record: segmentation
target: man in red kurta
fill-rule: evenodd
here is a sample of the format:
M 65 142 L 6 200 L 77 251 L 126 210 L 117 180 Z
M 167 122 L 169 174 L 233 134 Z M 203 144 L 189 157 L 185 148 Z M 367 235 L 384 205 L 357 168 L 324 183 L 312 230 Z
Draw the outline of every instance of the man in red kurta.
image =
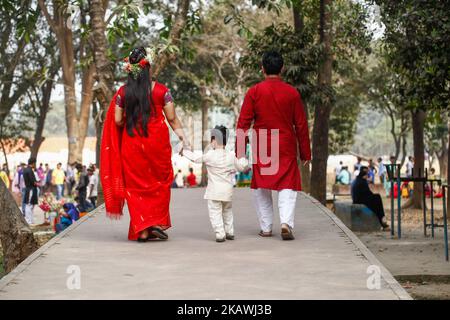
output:
M 293 234 L 295 207 L 297 192 L 301 190 L 301 181 L 298 163 L 299 157 L 305 165 L 311 160 L 310 141 L 307 120 L 300 95 L 294 87 L 282 81 L 280 74 L 283 67 L 283 58 L 278 52 L 266 52 L 262 60 L 262 70 L 266 79 L 255 85 L 248 90 L 243 103 L 237 126 L 237 136 L 236 151 L 238 159 L 245 156 L 245 136 L 252 135 L 253 171 L 251 188 L 261 228 L 260 236 L 272 236 L 273 215 L 272 190 L 278 191 L 278 202 L 281 226 L 281 235 L 284 240 L 294 240 Z M 253 123 L 253 130 L 250 135 L 248 131 Z

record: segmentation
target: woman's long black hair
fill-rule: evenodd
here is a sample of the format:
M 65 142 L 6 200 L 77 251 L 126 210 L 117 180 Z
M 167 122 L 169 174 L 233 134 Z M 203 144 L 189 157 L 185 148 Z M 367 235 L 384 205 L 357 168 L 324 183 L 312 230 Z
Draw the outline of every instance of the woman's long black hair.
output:
M 134 130 L 135 128 L 139 136 L 147 137 L 148 135 L 147 125 L 150 117 L 154 115 L 154 107 L 151 96 L 152 81 L 150 71 L 150 66 L 146 65 L 137 76 L 133 77 L 133 75 L 129 72 L 125 90 L 125 98 L 124 102 L 126 117 L 126 128 L 127 132 L 130 136 L 134 136 Z M 146 52 L 144 48 L 140 47 L 132 50 L 129 56 L 129 63 L 136 64 L 146 57 Z

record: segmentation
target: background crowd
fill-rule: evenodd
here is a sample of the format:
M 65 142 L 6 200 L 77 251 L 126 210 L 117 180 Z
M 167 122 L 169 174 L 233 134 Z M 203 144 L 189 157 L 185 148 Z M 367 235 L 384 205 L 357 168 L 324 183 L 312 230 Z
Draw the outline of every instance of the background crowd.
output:
M 54 169 L 47 164 L 40 163 L 37 167 L 35 159 L 30 158 L 28 164 L 22 163 L 17 166 L 14 171 L 10 171 L 6 164 L 1 165 L 0 177 L 7 187 L 11 191 L 25 218 L 29 224 L 33 224 L 34 220 L 34 213 L 35 205 L 50 202 L 53 198 L 61 205 L 63 214 L 60 220 L 64 221 L 64 212 L 68 212 L 72 214 L 74 222 L 79 218 L 75 213 L 75 209 L 78 213 L 87 212 L 96 207 L 98 192 L 98 170 L 95 164 L 91 164 L 88 166 L 78 163 L 72 163 L 63 168 L 62 163 L 58 163 Z M 50 215 L 44 218 L 44 224 L 50 224 Z

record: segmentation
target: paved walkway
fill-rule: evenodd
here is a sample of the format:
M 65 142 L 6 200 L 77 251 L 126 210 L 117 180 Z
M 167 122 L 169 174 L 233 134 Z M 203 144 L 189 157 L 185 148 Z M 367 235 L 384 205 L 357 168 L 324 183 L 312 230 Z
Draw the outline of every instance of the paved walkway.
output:
M 271 238 L 257 237 L 258 225 L 248 189 L 236 189 L 234 207 L 236 240 L 216 244 L 209 222 L 206 203 L 203 199 L 204 189 L 174 190 L 172 196 L 172 219 L 174 227 L 169 230 L 170 241 L 139 243 L 127 241 L 128 217 L 118 221 L 109 221 L 101 209 L 86 217 L 46 244 L 0 281 L 0 299 L 242 299 L 410 299 L 409 295 L 403 290 L 390 274 L 356 237 L 328 210 L 306 195 L 300 193 L 297 204 L 296 241 L 281 241 L 278 228 L 274 230 L 275 236 Z M 371 265 L 377 265 L 381 271 L 381 288 L 371 290 L 367 289 L 367 268 Z M 70 265 L 78 266 L 81 273 L 81 289 L 68 289 L 67 280 L 70 275 L 66 271 Z

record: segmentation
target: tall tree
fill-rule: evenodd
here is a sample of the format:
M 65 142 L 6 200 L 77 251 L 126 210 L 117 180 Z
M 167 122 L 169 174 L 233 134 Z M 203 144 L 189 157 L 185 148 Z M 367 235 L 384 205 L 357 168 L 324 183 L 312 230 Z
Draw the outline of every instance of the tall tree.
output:
M 424 170 L 424 128 L 427 110 L 448 110 L 450 103 L 450 70 L 448 66 L 450 62 L 450 52 L 447 47 L 450 40 L 450 22 L 448 18 L 448 13 L 450 9 L 450 1 L 425 1 L 403 0 L 396 1 L 380 0 L 373 0 L 380 8 L 381 21 L 386 26 L 384 36 L 385 50 L 389 57 L 391 65 L 399 77 L 403 77 L 405 94 L 408 98 L 408 105 L 411 109 L 413 128 L 414 152 L 415 159 L 414 170 L 416 175 Z M 415 208 L 422 208 L 422 188 L 415 188 L 412 203 Z
M 333 59 L 332 46 L 333 39 L 332 30 L 332 0 L 320 0 L 320 26 L 319 30 L 320 36 L 320 42 L 323 48 L 322 57 L 318 73 L 318 85 L 323 93 L 319 103 L 315 108 L 314 119 L 314 124 L 312 140 L 312 160 L 311 187 L 311 195 L 323 204 L 326 204 L 326 182 L 329 141 L 328 137 L 330 116 L 333 103 L 333 96 L 331 92 Z
M 68 2 L 52 0 L 51 5 L 43 0 L 38 0 L 39 6 L 56 37 L 60 54 L 59 54 L 62 71 L 62 77 L 64 88 L 66 121 L 68 141 L 68 162 L 82 162 L 82 155 L 88 127 L 89 117 L 93 96 L 93 87 L 95 68 L 93 64 L 88 62 L 90 55 L 89 47 L 86 43 L 87 39 L 79 34 L 79 39 L 74 36 L 74 31 L 72 28 L 72 11 L 75 8 L 70 6 Z M 81 82 L 82 90 L 80 107 L 78 112 L 76 89 L 77 60 L 81 66 Z M 80 4 L 80 22 L 82 25 L 86 23 L 86 10 L 82 1 Z M 77 40 L 77 49 L 75 46 L 75 40 Z M 52 7 L 52 13 L 48 8 Z
M 33 5 L 31 0 L 14 1 L 10 0 L 5 0 L 0 3 L 0 40 L 0 123 L 2 123 L 18 100 L 25 94 L 30 84 L 27 74 L 23 74 L 20 68 L 25 58 L 25 50 L 34 31 L 39 13 L 39 9 Z

